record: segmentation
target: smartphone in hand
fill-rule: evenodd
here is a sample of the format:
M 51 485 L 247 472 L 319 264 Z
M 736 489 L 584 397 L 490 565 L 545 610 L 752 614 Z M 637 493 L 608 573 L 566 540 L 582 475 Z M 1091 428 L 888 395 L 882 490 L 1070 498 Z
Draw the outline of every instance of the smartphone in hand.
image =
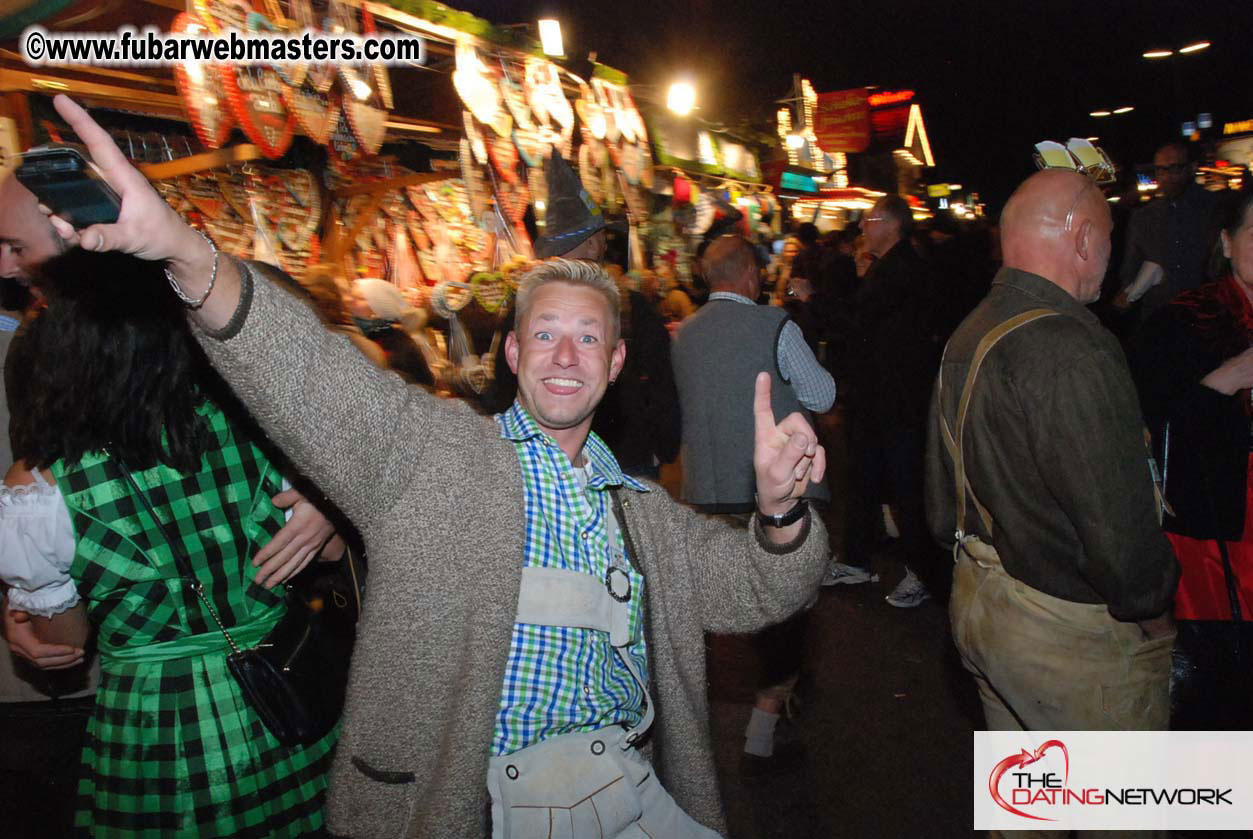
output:
M 22 154 L 16 176 L 44 205 L 79 229 L 98 223 L 113 223 L 117 220 L 121 202 L 114 190 L 103 179 L 84 147 L 72 144 L 51 144 L 33 148 Z

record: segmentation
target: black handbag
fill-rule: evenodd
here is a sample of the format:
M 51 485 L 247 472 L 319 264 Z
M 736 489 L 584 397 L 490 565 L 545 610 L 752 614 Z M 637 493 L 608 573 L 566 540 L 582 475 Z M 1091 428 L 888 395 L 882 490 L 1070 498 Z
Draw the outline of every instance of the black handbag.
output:
M 1233 620 L 1178 620 L 1176 642 L 1172 664 L 1172 728 L 1183 730 L 1249 730 L 1253 725 L 1253 693 L 1237 687 L 1245 682 L 1253 659 L 1253 622 L 1244 620 L 1238 594 L 1237 578 L 1231 563 L 1225 540 L 1218 538 L 1218 543 Z
M 181 541 L 175 537 L 156 513 L 148 498 L 123 464 L 122 469 L 136 494 L 169 543 L 180 574 L 208 612 L 225 638 L 231 650 L 227 663 L 245 698 L 277 741 L 286 747 L 313 743 L 329 733 L 339 720 L 344 704 L 349 656 L 331 642 L 319 617 L 304 600 L 287 587 L 286 612 L 275 627 L 252 649 L 241 650 L 225 627 L 196 577 Z

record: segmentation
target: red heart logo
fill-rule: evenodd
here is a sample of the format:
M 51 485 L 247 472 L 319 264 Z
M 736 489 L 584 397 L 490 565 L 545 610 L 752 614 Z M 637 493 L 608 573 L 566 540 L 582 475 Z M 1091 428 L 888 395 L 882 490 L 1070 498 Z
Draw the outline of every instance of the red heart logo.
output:
M 1021 812 L 1003 799 L 999 791 L 999 783 L 1004 774 L 1011 769 L 1027 766 L 1040 760 L 1048 749 L 1055 747 L 1061 750 L 1065 763 L 1065 778 L 1063 786 L 1068 783 L 1069 765 L 1068 751 L 1064 743 L 1058 740 L 1049 740 L 1042 743 L 1033 753 L 1023 749 L 1016 755 L 1011 755 L 997 764 L 989 777 L 989 791 L 994 801 L 1002 808 L 1016 815 L 1031 819 L 1052 821 L 1056 820 Z

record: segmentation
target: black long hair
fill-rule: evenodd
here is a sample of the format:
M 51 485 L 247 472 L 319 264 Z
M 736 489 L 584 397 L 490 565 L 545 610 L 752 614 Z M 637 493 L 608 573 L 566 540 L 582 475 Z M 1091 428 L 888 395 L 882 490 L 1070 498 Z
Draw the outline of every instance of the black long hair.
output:
M 0 281 L 0 309 L 17 312 L 22 312 L 31 304 L 31 292 L 17 280 L 10 277 L 2 277 Z
M 214 378 L 200 349 L 192 336 L 182 307 L 167 284 L 161 266 L 126 254 L 89 252 L 75 248 L 43 265 L 35 281 L 48 298 L 48 306 L 11 347 L 23 382 L 10 397 L 13 452 L 34 467 L 46 468 L 62 458 L 73 461 L 90 452 L 105 451 L 133 469 L 146 469 L 160 462 L 186 473 L 196 471 L 211 440 L 207 423 L 198 411 Z

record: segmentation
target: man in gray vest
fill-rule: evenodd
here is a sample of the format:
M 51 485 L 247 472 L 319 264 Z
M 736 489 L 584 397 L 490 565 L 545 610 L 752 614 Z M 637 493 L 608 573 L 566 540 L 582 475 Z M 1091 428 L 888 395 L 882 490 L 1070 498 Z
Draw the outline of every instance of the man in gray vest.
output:
M 782 308 L 756 305 L 762 284 L 752 249 L 741 236 L 727 234 L 713 241 L 704 255 L 703 266 L 711 291 L 708 303 L 681 325 L 672 354 L 680 401 L 682 438 L 682 499 L 706 512 L 742 516 L 754 510 L 753 413 L 739 397 L 761 371 L 770 373 L 773 415 L 780 418 L 795 412 L 807 413 L 828 411 L 835 399 L 835 385 L 831 375 L 816 361 L 799 328 Z M 765 669 L 746 735 L 744 767 L 748 771 L 771 768 L 775 726 L 795 687 L 803 653 L 804 625 L 800 615 L 754 636 Z M 823 483 L 810 483 L 803 496 L 826 503 L 831 498 Z

